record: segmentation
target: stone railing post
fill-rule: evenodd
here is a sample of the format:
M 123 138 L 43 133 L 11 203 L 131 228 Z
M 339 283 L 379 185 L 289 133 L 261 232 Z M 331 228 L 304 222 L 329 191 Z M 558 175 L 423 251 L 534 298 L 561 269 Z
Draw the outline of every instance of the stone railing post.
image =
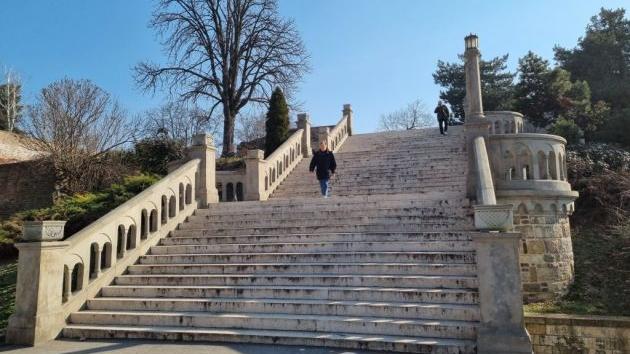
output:
M 266 200 L 267 198 L 266 188 L 270 185 L 271 181 L 265 181 L 265 170 L 267 165 L 264 159 L 264 151 L 256 149 L 258 150 L 248 150 L 245 162 L 246 166 L 245 187 L 245 200 L 249 201 L 256 200 Z
M 218 203 L 218 193 L 216 187 L 216 149 L 213 144 L 212 136 L 208 134 L 198 134 L 193 137 L 193 142 L 189 154 L 191 159 L 200 159 L 199 173 L 198 174 L 199 179 L 196 184 L 196 195 L 198 196 L 199 208 L 207 208 L 209 203 Z
M 330 137 L 330 128 L 328 127 L 320 127 L 318 133 L 318 142 L 320 143 L 323 141 L 325 141 L 329 149 L 332 150 L 329 137 Z M 319 149 L 319 147 L 316 148 Z
M 519 243 L 521 237 L 519 233 L 475 233 L 472 237 L 477 259 L 479 290 L 480 322 L 477 337 L 477 349 L 479 353 L 532 353 L 532 345 L 530 337 L 525 328 L 524 321 L 519 258 Z
M 477 182 L 476 189 L 477 203 L 484 205 L 492 205 L 496 204 L 496 198 L 495 193 L 489 160 L 484 138 L 479 136 L 473 139 L 473 151 L 475 163 L 476 180 Z
M 353 113 L 352 109 L 351 104 L 344 104 L 343 107 L 343 116 L 347 116 L 348 136 L 351 136 L 352 134 L 352 123 Z
M 299 129 L 303 129 L 303 133 L 301 143 L 302 156 L 306 158 L 312 156 L 311 139 L 311 124 L 309 115 L 306 113 L 298 114 L 297 127 Z
M 35 226 L 25 224 L 23 239 L 37 242 L 22 242 L 15 244 L 19 251 L 17 286 L 16 292 L 15 313 L 10 317 L 6 335 L 7 342 L 13 344 L 36 345 L 56 338 L 65 325 L 65 319 L 62 304 L 63 272 L 65 251 L 70 246 L 69 242 L 58 241 L 63 238 L 63 223 L 58 221 L 44 221 Z M 39 232 L 39 236 L 34 234 Z

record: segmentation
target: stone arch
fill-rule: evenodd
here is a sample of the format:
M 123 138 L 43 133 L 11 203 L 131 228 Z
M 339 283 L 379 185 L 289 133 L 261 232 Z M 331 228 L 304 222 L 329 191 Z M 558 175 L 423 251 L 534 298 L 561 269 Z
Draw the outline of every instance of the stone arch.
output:
M 83 281 L 84 267 L 82 263 L 78 262 L 73 266 L 71 275 L 70 284 L 70 293 L 74 293 L 83 289 Z
M 505 180 L 509 181 L 514 179 L 515 177 L 515 168 L 516 170 L 514 156 L 511 151 L 507 150 L 506 150 L 503 155 L 503 163 L 505 174 Z
M 192 203 L 192 186 L 189 182 L 186 186 L 185 197 L 187 206 L 188 205 Z
M 173 195 L 171 195 L 169 199 L 169 219 L 175 217 L 177 212 L 177 201 L 175 196 Z
M 96 278 L 98 275 L 99 269 L 98 269 L 100 257 L 99 247 L 98 243 L 95 242 L 90 245 L 89 266 L 89 278 L 92 279 Z
M 143 209 L 141 212 L 140 225 L 140 236 L 142 240 L 146 239 L 148 236 L 149 225 L 148 222 L 147 210 Z
M 557 204 L 550 204 L 550 210 L 552 214 L 557 215 L 558 211 L 558 209 L 556 205 Z
M 126 245 L 125 236 L 126 236 L 125 229 L 124 225 L 119 225 L 117 231 L 117 258 L 120 259 L 124 257 L 125 251 L 125 243 Z
M 179 206 L 179 211 L 184 210 L 185 206 L 185 189 L 183 183 L 180 183 L 179 186 L 179 192 L 178 196 Z
M 112 247 L 111 242 L 107 242 L 103 245 L 103 249 L 101 250 L 100 259 L 100 266 L 101 270 L 107 269 L 111 267 L 112 257 Z
M 498 120 L 494 122 L 494 134 L 500 134 L 501 132 L 501 124 L 499 120 Z
M 527 146 L 523 144 L 518 144 L 515 149 L 517 152 L 516 160 L 517 158 L 517 178 L 524 180 L 532 179 L 531 178 L 532 155 L 531 152 Z
M 234 201 L 234 187 L 233 183 L 229 182 L 231 183 L 227 183 L 226 188 L 226 201 L 230 202 Z
M 564 161 L 564 156 L 561 152 L 558 156 L 559 168 L 559 180 L 563 181 L 566 180 L 563 161 Z
M 126 250 L 136 249 L 136 236 L 137 238 L 136 231 L 136 226 L 134 225 L 130 225 L 127 231 L 126 248 Z
M 62 302 L 64 303 L 68 301 L 69 300 L 70 288 L 70 273 L 68 265 L 64 265 L 63 270 L 62 292 Z
M 264 180 L 265 186 L 265 191 L 267 191 L 269 186 L 269 177 L 267 176 L 266 175 Z
M 158 213 L 156 209 L 153 209 L 150 214 L 149 219 L 149 231 L 152 233 L 158 231 Z
M 244 199 L 243 183 L 239 182 L 237 182 L 236 185 L 236 192 L 235 190 L 236 196 L 236 200 L 239 201 L 243 201 Z
M 517 208 L 517 214 L 522 215 L 528 215 L 528 211 L 527 207 L 524 203 L 520 203 Z
M 542 205 L 538 203 L 536 203 L 534 207 L 534 214 L 540 215 L 544 213 Z

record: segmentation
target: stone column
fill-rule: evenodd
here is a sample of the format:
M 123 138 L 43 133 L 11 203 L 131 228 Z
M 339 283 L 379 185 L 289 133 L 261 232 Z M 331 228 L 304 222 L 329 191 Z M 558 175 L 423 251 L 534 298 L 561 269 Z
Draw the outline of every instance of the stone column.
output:
M 476 197 L 478 173 L 474 155 L 474 139 L 478 137 L 489 137 L 490 122 L 485 117 L 483 111 L 480 70 L 479 66 L 480 60 L 480 52 L 478 48 L 478 37 L 471 34 L 465 38 L 465 65 L 466 87 L 466 114 L 464 127 L 468 152 L 467 196 L 472 199 Z
M 26 345 L 36 345 L 56 338 L 65 325 L 65 318 L 62 305 L 62 292 L 65 250 L 70 246 L 69 242 L 51 241 L 53 242 L 28 242 L 15 244 L 19 251 L 15 312 L 10 318 L 6 336 L 7 343 Z
M 264 152 L 261 150 L 249 150 L 245 160 L 246 166 L 245 187 L 245 200 L 249 201 L 266 200 L 267 198 L 266 188 L 271 184 L 270 180 L 265 181 L 265 171 L 268 163 L 264 159 Z
M 343 107 L 343 115 L 348 117 L 347 120 L 348 132 L 348 136 L 351 136 L 352 134 L 352 123 L 353 113 L 352 109 L 351 104 L 344 104 Z
M 474 140 L 474 157 L 476 164 L 476 171 L 477 173 L 476 178 L 477 182 L 476 189 L 477 203 L 484 205 L 492 205 L 496 204 L 496 199 L 491 172 L 490 164 L 484 138 L 482 137 L 476 137 Z
M 297 127 L 299 129 L 303 129 L 304 131 L 302 136 L 301 145 L 301 150 L 302 156 L 306 158 L 312 156 L 311 139 L 311 125 L 310 118 L 308 113 L 302 113 L 298 114 Z
M 329 150 L 333 150 L 330 144 L 329 134 L 330 136 L 330 128 L 328 127 L 320 127 L 318 133 L 318 144 L 322 142 L 322 141 L 326 141 Z M 319 146 L 316 148 L 319 149 Z
M 477 348 L 479 353 L 532 353 L 532 343 L 524 325 L 523 307 L 518 247 L 521 237 L 519 233 L 475 233 L 472 237 L 476 254 L 479 289 L 480 325 L 478 329 L 477 340 Z
M 216 187 L 216 149 L 213 144 L 212 136 L 204 133 L 193 136 L 193 143 L 189 153 L 191 159 L 200 159 L 198 178 L 196 182 L 196 195 L 199 196 L 198 202 L 200 208 L 207 208 L 209 203 L 218 203 L 218 193 Z

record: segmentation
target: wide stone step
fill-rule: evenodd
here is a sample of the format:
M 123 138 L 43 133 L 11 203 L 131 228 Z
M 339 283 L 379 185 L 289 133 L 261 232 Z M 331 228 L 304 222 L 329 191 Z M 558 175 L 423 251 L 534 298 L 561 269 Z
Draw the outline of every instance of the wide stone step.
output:
M 479 321 L 479 307 L 474 305 L 434 304 L 387 302 L 339 301 L 294 299 L 258 299 L 254 301 L 246 299 L 231 298 L 217 299 L 143 298 L 102 297 L 88 300 L 86 308 L 90 310 L 155 311 L 177 311 L 218 313 L 222 312 L 239 313 L 289 313 L 301 315 L 307 315 L 316 314 L 320 315 L 416 318 L 467 321 Z
M 178 245 L 195 244 L 199 245 L 210 244 L 247 244 L 251 243 L 260 244 L 284 242 L 284 243 L 299 242 L 363 242 L 386 241 L 394 242 L 401 241 L 406 241 L 429 242 L 435 241 L 452 242 L 469 242 L 471 239 L 470 233 L 462 232 L 450 232 L 396 233 L 392 232 L 374 233 L 326 233 L 304 234 L 280 235 L 254 235 L 232 236 L 191 236 L 184 230 L 175 230 L 172 235 L 161 240 L 161 245 Z
M 319 262 L 409 262 L 432 263 L 475 263 L 475 257 L 473 252 L 453 251 L 383 251 L 377 252 L 373 251 L 327 252 L 296 252 L 274 253 L 270 252 L 256 253 L 204 253 L 203 246 L 156 246 L 151 248 L 151 255 L 163 255 L 188 257 L 191 263 L 203 264 L 228 263 L 236 262 L 243 263 L 260 263 L 277 262 L 281 263 L 296 262 L 308 263 Z
M 215 328 L 193 328 L 154 326 L 120 326 L 80 325 L 70 324 L 63 331 L 63 337 L 70 338 L 111 339 L 141 339 L 212 342 L 254 343 L 284 345 L 306 345 L 382 351 L 389 352 L 404 352 L 440 354 L 456 353 L 461 354 L 471 354 L 476 353 L 476 343 L 472 340 L 462 340 L 415 337 L 362 335 L 341 332 L 337 333 L 323 334 L 316 331 L 309 332 L 229 329 Z
M 386 217 L 409 216 L 425 216 L 442 215 L 459 216 L 464 215 L 468 210 L 461 207 L 439 207 L 433 206 L 419 208 L 415 207 L 405 208 L 360 209 L 360 210 L 353 209 L 317 210 L 300 211 L 290 210 L 274 211 L 264 214 L 257 212 L 245 212 L 241 213 L 237 216 L 233 214 L 222 214 L 218 215 L 214 214 L 198 215 L 191 216 L 188 220 L 192 222 L 207 221 L 211 222 L 242 221 L 261 221 L 271 219 L 281 219 L 285 220 L 306 219 L 317 217 L 321 218 L 324 217 Z
M 366 317 L 327 316 L 287 314 L 261 314 L 178 312 L 120 311 L 104 311 L 86 310 L 70 314 L 69 321 L 74 324 L 103 325 L 173 326 L 177 326 L 189 328 L 233 328 L 237 329 L 314 331 L 330 333 L 348 332 L 352 333 L 418 336 L 463 339 L 474 339 L 476 335 L 476 329 L 477 323 L 472 321 L 457 321 Z
M 251 299 L 267 298 L 282 299 L 303 299 L 339 301 L 374 301 L 455 304 L 478 304 L 478 294 L 476 290 L 468 289 L 405 288 L 397 287 L 386 288 L 378 287 L 338 287 L 296 286 L 148 286 L 133 285 L 129 286 L 115 285 L 103 287 L 101 294 L 105 297 L 147 297 L 170 298 L 228 298 Z
M 330 181 L 330 186 L 334 188 L 339 188 L 351 190 L 374 189 L 389 189 L 412 188 L 424 188 L 434 186 L 445 186 L 462 187 L 465 183 L 465 177 L 458 180 L 454 180 L 447 177 L 436 178 L 429 181 L 419 181 L 416 179 L 402 180 L 397 178 L 387 179 L 380 177 L 359 177 L 337 176 L 338 179 Z M 294 190 L 296 191 L 305 187 L 315 187 L 319 188 L 319 184 L 313 176 L 300 180 L 295 180 L 287 182 L 287 184 L 282 184 L 283 189 Z
M 364 224 L 342 225 L 299 226 L 286 226 L 282 227 L 278 226 L 241 228 L 224 228 L 220 229 L 207 227 L 194 229 L 186 227 L 181 230 L 190 236 L 227 236 L 250 235 L 279 235 L 309 233 L 360 232 L 417 232 L 440 231 L 449 231 L 458 230 L 463 231 L 472 230 L 472 221 L 450 222 L 440 221 L 430 222 L 426 221 L 421 223 L 406 223 L 396 224 L 392 223 L 386 224 Z
M 282 263 L 278 262 L 256 263 L 195 263 L 199 257 L 179 255 L 158 255 L 141 257 L 135 269 L 139 269 L 138 265 L 163 265 L 167 267 L 186 267 L 189 274 L 306 274 L 373 274 L 392 275 L 409 274 L 471 276 L 476 276 L 476 265 L 468 263 L 447 263 L 393 262 L 348 262 L 332 263 L 328 262 L 300 263 Z
M 386 241 L 352 242 L 343 241 L 339 242 L 310 242 L 296 243 L 282 242 L 278 243 L 248 244 L 200 244 L 192 243 L 175 245 L 162 243 L 155 247 L 166 246 L 174 253 L 188 253 L 189 250 L 194 249 L 198 252 L 221 253 L 238 253 L 242 252 L 251 253 L 262 253 L 269 252 L 276 253 L 299 252 L 332 252 L 369 251 L 375 252 L 386 251 L 472 251 L 473 249 L 471 242 L 455 242 L 433 241 L 426 242 L 410 241 Z
M 333 183 L 331 190 L 339 196 L 367 195 L 375 195 L 390 194 L 394 195 L 409 191 L 417 193 L 432 192 L 440 191 L 445 192 L 458 192 L 463 196 L 466 188 L 463 186 L 436 185 L 428 186 L 404 187 L 386 188 L 373 188 L 368 186 L 364 187 L 336 188 Z M 313 190 L 299 189 L 301 190 L 279 190 L 273 194 L 280 194 L 300 196 L 304 196 L 312 194 Z
M 415 275 L 378 275 L 356 274 L 292 274 L 288 273 L 280 274 L 208 274 L 201 271 L 204 267 L 189 267 L 185 265 L 173 265 L 169 266 L 155 265 L 136 265 L 129 268 L 129 275 L 115 277 L 115 285 L 144 285 L 167 286 L 198 286 L 221 285 L 246 286 L 345 286 L 392 287 L 402 284 L 411 287 L 428 287 L 433 288 L 456 289 L 462 288 L 467 289 L 474 288 L 478 286 L 476 277 L 457 276 Z

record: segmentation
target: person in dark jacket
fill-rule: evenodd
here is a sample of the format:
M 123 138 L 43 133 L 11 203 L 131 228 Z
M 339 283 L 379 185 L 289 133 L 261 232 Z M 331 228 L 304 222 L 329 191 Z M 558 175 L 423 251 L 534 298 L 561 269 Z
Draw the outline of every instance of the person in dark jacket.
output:
M 314 153 L 309 168 L 310 172 L 316 171 L 316 176 L 319 181 L 322 195 L 326 199 L 329 195 L 329 180 L 332 174 L 334 174 L 337 166 L 333 153 L 328 150 L 327 143 L 326 141 L 322 141 L 319 146 L 319 150 Z
M 448 125 L 448 121 L 450 114 L 448 107 L 440 100 L 437 107 L 435 108 L 434 112 L 435 114 L 436 112 L 438 121 L 440 132 L 443 135 L 447 135 Z

